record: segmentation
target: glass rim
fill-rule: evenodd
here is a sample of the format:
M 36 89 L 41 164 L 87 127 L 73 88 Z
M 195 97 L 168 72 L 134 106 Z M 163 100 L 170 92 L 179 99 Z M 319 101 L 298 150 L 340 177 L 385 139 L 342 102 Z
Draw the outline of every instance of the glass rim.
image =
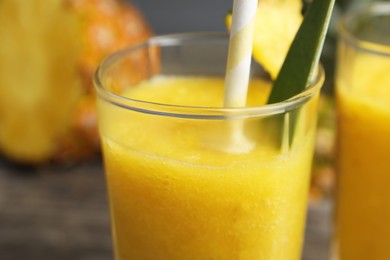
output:
M 203 119 L 217 119 L 267 116 L 285 113 L 299 107 L 320 91 L 325 79 L 325 75 L 323 67 L 319 64 L 316 78 L 307 88 L 300 93 L 284 101 L 276 103 L 258 106 L 244 107 L 217 107 L 195 106 L 175 105 L 128 98 L 114 93 L 104 86 L 103 81 L 104 75 L 111 67 L 121 60 L 135 51 L 150 46 L 157 45 L 162 47 L 167 46 L 175 46 L 181 44 L 191 44 L 195 41 L 211 43 L 226 43 L 229 38 L 228 33 L 214 32 L 205 33 L 201 32 L 199 33 L 184 33 L 161 35 L 154 36 L 138 44 L 133 45 L 113 53 L 105 58 L 100 64 L 96 70 L 93 79 L 95 89 L 98 96 L 104 100 L 112 104 L 122 108 L 144 113 L 172 117 Z
M 348 26 L 348 21 L 356 19 L 362 15 L 384 14 L 390 17 L 390 2 L 377 2 L 361 5 L 357 8 L 347 11 L 345 15 L 340 18 L 339 27 L 338 27 L 340 39 L 357 49 L 367 52 L 379 55 L 386 56 L 390 56 L 390 45 L 383 44 L 373 41 L 359 39 L 354 33 Z

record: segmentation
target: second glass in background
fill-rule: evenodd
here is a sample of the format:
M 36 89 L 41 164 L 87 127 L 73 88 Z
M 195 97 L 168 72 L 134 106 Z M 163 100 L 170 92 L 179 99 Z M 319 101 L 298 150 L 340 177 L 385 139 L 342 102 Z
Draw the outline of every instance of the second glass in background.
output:
M 390 1 L 368 5 L 349 12 L 342 20 L 339 32 L 340 36 L 338 54 L 336 85 L 338 124 L 338 141 L 337 156 L 338 185 L 336 198 L 335 231 L 333 243 L 333 260 L 385 260 L 390 259 L 390 105 Z

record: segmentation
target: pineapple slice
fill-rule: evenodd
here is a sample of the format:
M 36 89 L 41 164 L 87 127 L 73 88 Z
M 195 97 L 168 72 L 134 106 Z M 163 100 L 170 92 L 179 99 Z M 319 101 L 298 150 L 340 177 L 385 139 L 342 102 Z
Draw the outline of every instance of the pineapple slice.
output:
M 5 0 L 0 2 L 0 23 L 4 26 L 0 26 L 0 37 L 2 41 L 0 49 L 0 100 L 0 147 L 5 154 L 16 159 L 31 161 L 40 161 L 48 157 L 54 152 L 56 140 L 63 136 L 70 127 L 72 113 L 78 100 L 82 93 L 81 83 L 77 70 L 82 48 L 81 42 L 76 40 L 82 38 L 80 24 L 76 15 L 64 8 L 62 0 L 40 1 L 35 1 L 13 0 Z
M 265 70 L 269 72 L 270 76 L 274 79 L 276 78 L 287 54 L 289 48 L 302 22 L 303 18 L 301 12 L 302 8 L 302 4 L 301 0 L 263 0 L 259 2 L 255 22 L 255 31 L 253 47 L 253 56 L 255 60 L 263 66 Z M 226 23 L 228 28 L 231 28 L 232 16 L 230 13 L 226 18 Z
M 92 75 L 97 65 L 103 57 L 116 50 L 125 46 L 145 39 L 151 35 L 149 28 L 139 12 L 131 6 L 127 6 L 115 0 L 36 0 L 32 1 L 18 0 L 1 0 L 0 8 L 0 63 L 0 152 L 19 163 L 44 163 L 54 158 L 75 159 L 95 153 L 99 147 L 96 126 L 96 114 L 94 106 L 94 96 L 92 86 Z M 86 109 L 93 112 L 85 113 Z

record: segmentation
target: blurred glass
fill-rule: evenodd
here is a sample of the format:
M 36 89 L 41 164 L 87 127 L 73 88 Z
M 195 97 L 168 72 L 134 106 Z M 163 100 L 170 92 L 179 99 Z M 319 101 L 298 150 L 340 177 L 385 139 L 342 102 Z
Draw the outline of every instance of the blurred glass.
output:
M 339 30 L 339 37 L 336 83 L 337 110 L 338 120 L 338 135 L 337 156 L 338 185 L 336 199 L 335 232 L 333 244 L 333 260 L 345 260 L 390 259 L 390 187 L 390 87 L 390 2 L 381 2 L 367 5 L 350 11 L 342 18 Z

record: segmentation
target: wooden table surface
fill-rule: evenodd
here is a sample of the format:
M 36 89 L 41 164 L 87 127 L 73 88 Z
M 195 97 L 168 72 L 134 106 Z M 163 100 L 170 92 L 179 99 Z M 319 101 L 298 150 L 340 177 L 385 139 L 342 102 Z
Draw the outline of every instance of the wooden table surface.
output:
M 104 175 L 101 162 L 97 161 L 66 167 L 49 167 L 37 169 L 19 168 L 0 161 L 0 260 L 113 260 Z M 324 202 L 319 205 L 309 207 L 309 211 L 303 260 L 327 260 L 329 243 L 331 206 L 329 202 Z

